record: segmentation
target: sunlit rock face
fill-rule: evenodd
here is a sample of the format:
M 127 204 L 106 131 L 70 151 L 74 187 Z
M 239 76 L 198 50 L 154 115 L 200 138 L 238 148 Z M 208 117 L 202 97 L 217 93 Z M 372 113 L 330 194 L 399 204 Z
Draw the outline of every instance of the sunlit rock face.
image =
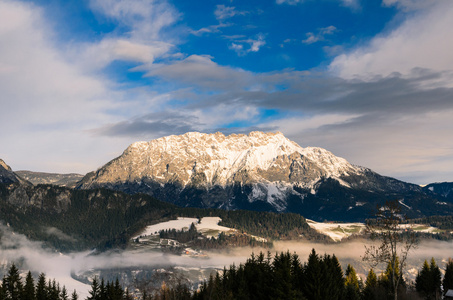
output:
M 252 132 L 248 135 L 240 134 L 225 135 L 221 133 L 209 134 L 190 132 L 183 135 L 175 135 L 164 137 L 147 142 L 136 142 L 129 146 L 121 155 L 94 172 L 87 174 L 77 187 L 84 189 L 105 187 L 131 193 L 147 193 L 160 199 L 183 206 L 210 207 L 229 209 L 246 209 L 282 212 L 296 212 L 317 219 L 338 214 L 334 219 L 361 219 L 366 218 L 371 209 L 371 205 L 397 194 L 422 192 L 420 187 L 382 176 L 368 169 L 356 166 L 322 148 L 310 147 L 303 148 L 280 133 Z

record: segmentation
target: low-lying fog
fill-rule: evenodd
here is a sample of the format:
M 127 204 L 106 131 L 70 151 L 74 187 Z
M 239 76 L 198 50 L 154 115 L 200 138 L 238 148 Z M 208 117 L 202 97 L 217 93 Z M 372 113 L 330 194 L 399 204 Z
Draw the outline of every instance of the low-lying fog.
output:
M 69 291 L 76 289 L 82 298 L 87 297 L 90 286 L 73 279 L 71 273 L 80 274 L 86 271 L 101 269 L 134 267 L 138 268 L 175 266 L 189 268 L 214 268 L 221 269 L 234 263 L 238 265 L 246 261 L 252 252 L 257 253 L 261 251 L 267 252 L 267 249 L 251 248 L 237 248 L 218 252 L 204 251 L 208 258 L 199 258 L 160 253 L 161 252 L 140 250 L 112 251 L 96 255 L 89 252 L 83 252 L 63 254 L 44 249 L 42 243 L 28 240 L 25 236 L 11 232 L 6 226 L 0 226 L 0 260 L 2 265 L 11 262 L 20 262 L 23 270 L 30 270 L 34 272 L 44 272 L 48 278 L 55 278 L 61 285 L 65 285 Z M 335 244 L 321 244 L 306 242 L 274 242 L 274 248 L 270 250 L 272 254 L 283 251 L 287 251 L 298 254 L 302 262 L 305 262 L 313 247 L 318 254 L 335 254 L 339 259 L 344 269 L 349 262 L 354 266 L 359 274 L 364 277 L 370 267 L 361 261 L 364 251 L 364 244 L 370 242 L 362 240 Z M 424 260 L 434 257 L 442 270 L 448 258 L 452 256 L 453 242 L 429 240 L 421 242 L 416 250 L 410 253 L 410 266 L 407 268 L 413 276 L 421 266 Z

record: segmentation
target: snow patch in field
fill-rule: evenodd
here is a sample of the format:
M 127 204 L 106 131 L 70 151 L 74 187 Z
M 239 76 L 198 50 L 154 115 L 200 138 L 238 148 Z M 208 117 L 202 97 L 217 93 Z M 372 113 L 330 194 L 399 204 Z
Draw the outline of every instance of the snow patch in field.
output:
M 159 233 L 159 231 L 164 230 L 170 230 L 174 229 L 179 231 L 184 230 L 188 230 L 190 227 L 192 223 L 198 223 L 198 219 L 196 218 L 192 218 L 178 217 L 177 220 L 172 220 L 148 226 L 139 234 L 132 239 L 134 239 L 139 238 L 137 237 L 144 236 L 155 235 Z
M 219 217 L 205 217 L 201 219 L 200 223 L 196 224 L 196 227 L 199 232 L 204 233 L 208 231 L 217 231 L 224 232 L 235 231 L 235 229 L 230 228 L 218 225 L 218 223 L 222 221 L 223 220 Z
M 353 234 L 359 234 L 365 229 L 365 225 L 362 223 L 326 223 L 316 222 L 312 220 L 307 219 L 308 225 L 319 232 L 330 237 L 335 241 L 340 241 L 344 238 L 351 236 Z
M 219 225 L 217 224 L 221 221 L 220 217 L 202 217 L 199 223 L 197 218 L 192 218 L 178 217 L 178 219 L 160 223 L 148 226 L 139 234 L 132 239 L 136 239 L 142 236 L 158 235 L 160 230 L 170 230 L 174 229 L 178 231 L 187 230 L 189 229 L 192 223 L 195 224 L 197 231 L 208 237 L 217 237 L 220 232 L 234 232 L 237 230 Z

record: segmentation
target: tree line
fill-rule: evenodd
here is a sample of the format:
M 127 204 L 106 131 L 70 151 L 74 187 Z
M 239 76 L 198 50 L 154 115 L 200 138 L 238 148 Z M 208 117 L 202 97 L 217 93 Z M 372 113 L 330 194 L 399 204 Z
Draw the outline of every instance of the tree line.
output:
M 79 296 L 75 289 L 70 295 L 64 285 L 62 286 L 54 280 L 47 279 L 44 273 L 39 274 L 36 284 L 30 270 L 24 280 L 20 275 L 18 268 L 13 263 L 7 274 L 2 279 L 0 289 L 0 300 L 79 300 Z M 104 283 L 103 279 L 100 281 L 95 277 L 92 282 L 90 291 L 86 300 L 133 300 L 132 296 L 127 291 L 124 291 L 118 279 L 114 282 L 110 282 Z
M 398 287 L 398 299 L 425 299 L 429 300 L 442 299 L 442 290 L 444 294 L 449 289 L 453 289 L 453 261 L 449 260 L 446 266 L 445 275 L 442 281 L 440 269 L 433 258 L 430 264 L 426 261 L 417 275 L 415 283 L 409 283 L 403 280 L 398 267 L 398 258 L 395 272 L 393 271 L 390 262 L 384 272 L 378 276 L 373 269 L 370 269 L 364 283 L 357 274 L 353 266 L 349 264 L 344 272 L 336 256 L 332 255 L 318 255 L 313 248 L 306 263 L 301 263 L 297 254 L 283 253 L 277 254 L 272 258 L 268 252 L 267 256 L 261 253 L 257 256 L 253 255 L 246 262 L 238 267 L 232 265 L 203 283 L 199 290 L 189 295 L 181 288 L 161 290 L 160 294 L 145 300 L 156 299 L 191 299 L 195 300 L 216 299 L 220 300 L 235 299 L 295 299 L 318 300 L 328 299 L 335 300 L 369 300 L 394 299 L 394 293 L 392 275 L 401 277 L 402 282 Z
M 348 300 L 370 300 L 393 299 L 392 275 L 401 277 L 402 282 L 398 287 L 398 299 L 419 299 L 434 300 L 441 299 L 448 289 L 453 289 L 453 259 L 446 262 L 444 278 L 434 259 L 425 262 L 418 272 L 414 283 L 406 282 L 400 272 L 397 259 L 396 270 L 392 270 L 392 265 L 388 264 L 386 270 L 379 275 L 371 268 L 364 282 L 358 275 L 353 266 L 349 264 L 344 271 L 336 256 L 326 254 L 320 255 L 313 249 L 305 263 L 301 262 L 298 255 L 287 252 L 279 253 L 272 257 L 270 252 L 251 256 L 245 263 L 238 266 L 232 265 L 222 271 L 210 276 L 208 280 L 203 282 L 197 291 L 191 291 L 186 285 L 180 284 L 173 286 L 162 285 L 161 289 L 148 294 L 144 290 L 138 297 L 144 300 L 162 300 L 166 299 L 181 300 L 200 300 L 215 299 L 219 300 L 242 299 L 261 300 L 265 299 Z M 79 296 L 75 290 L 70 294 L 65 287 L 53 280 L 46 279 L 44 272 L 40 274 L 36 284 L 30 271 L 25 278 L 21 278 L 18 268 L 13 264 L 1 282 L 0 291 L 0 300 L 78 300 Z M 118 280 L 105 283 L 103 279 L 95 277 L 92 282 L 87 300 L 130 300 L 134 299 L 128 291 L 123 289 Z

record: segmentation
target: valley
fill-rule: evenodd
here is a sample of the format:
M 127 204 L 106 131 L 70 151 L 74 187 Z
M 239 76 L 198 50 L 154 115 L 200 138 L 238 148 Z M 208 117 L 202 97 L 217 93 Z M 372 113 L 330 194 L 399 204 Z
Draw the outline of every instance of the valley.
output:
M 95 276 L 110 281 L 119 279 L 123 288 L 140 298 L 144 293 L 158 293 L 163 287 L 177 288 L 181 283 L 195 292 L 208 277 L 232 265 L 239 266 L 249 260 L 252 253 L 297 253 L 304 262 L 313 248 L 320 254 L 336 254 L 344 270 L 349 263 L 354 266 L 358 275 L 364 280 L 371 265 L 362 261 L 364 245 L 372 243 L 364 223 L 373 219 L 373 210 L 391 200 L 401 209 L 398 234 L 414 234 L 420 241 L 420 247 L 411 254 L 404 275 L 407 280 L 413 281 L 423 260 L 432 257 L 442 266 L 449 258 L 453 235 L 453 206 L 450 183 L 435 183 L 422 187 L 380 175 L 366 168 L 354 166 L 324 149 L 299 146 L 279 133 L 271 134 L 253 132 L 248 135 L 234 135 L 189 133 L 181 136 L 172 136 L 149 142 L 134 143 L 119 157 L 85 176 L 74 174 L 53 174 L 27 171 L 15 172 L 2 160 L 0 166 L 0 245 L 1 276 L 13 262 L 23 270 L 31 270 L 35 277 L 44 272 L 70 289 L 76 289 L 85 299 Z M 376 271 L 381 273 L 386 267 L 381 265 Z

